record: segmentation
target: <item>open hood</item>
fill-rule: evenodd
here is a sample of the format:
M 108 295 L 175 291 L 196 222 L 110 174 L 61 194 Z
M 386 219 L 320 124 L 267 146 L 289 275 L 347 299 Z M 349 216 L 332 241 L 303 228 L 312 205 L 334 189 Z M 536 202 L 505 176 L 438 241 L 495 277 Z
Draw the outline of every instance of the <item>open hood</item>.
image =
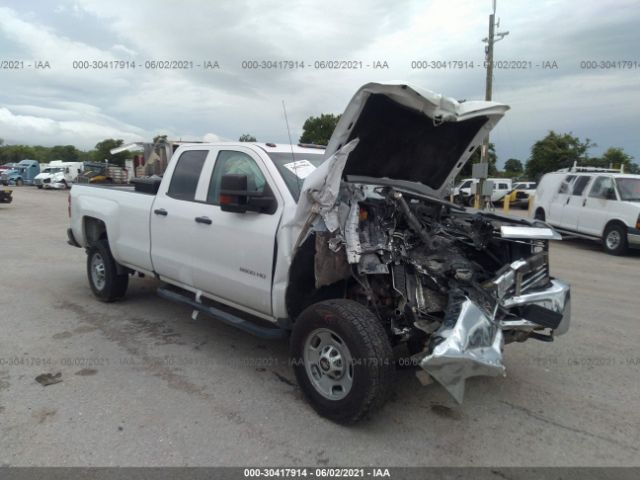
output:
M 460 102 L 433 92 L 404 84 L 391 84 L 369 83 L 359 89 L 349 103 L 335 129 L 326 150 L 326 156 L 330 157 L 353 139 L 360 139 L 354 150 L 350 153 L 342 174 L 348 180 L 389 178 L 399 185 L 408 182 L 422 184 L 425 193 L 444 197 L 449 184 L 509 107 L 500 103 L 481 101 L 468 101 Z

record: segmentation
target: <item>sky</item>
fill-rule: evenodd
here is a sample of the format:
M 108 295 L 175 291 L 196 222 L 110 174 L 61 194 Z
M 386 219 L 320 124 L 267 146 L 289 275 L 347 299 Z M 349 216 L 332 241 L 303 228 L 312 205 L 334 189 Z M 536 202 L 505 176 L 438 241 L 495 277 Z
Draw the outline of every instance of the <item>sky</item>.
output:
M 305 118 L 323 113 L 341 113 L 360 85 L 374 81 L 409 83 L 461 100 L 485 99 L 484 46 L 492 0 L 377 0 L 215 1 L 72 0 L 0 1 L 0 136 L 7 144 L 52 145 L 69 143 L 88 150 L 105 137 L 148 142 L 157 134 L 167 134 L 170 139 L 197 140 L 236 140 L 245 132 L 261 141 L 289 143 L 282 105 L 285 101 L 293 141 L 300 136 Z M 497 4 L 498 31 L 510 33 L 495 45 L 493 99 L 512 107 L 491 134 L 501 166 L 507 158 L 528 159 L 532 144 L 551 130 L 590 139 L 598 145 L 589 152 L 595 157 L 611 146 L 621 147 L 640 162 L 640 1 L 502 0 Z M 247 68 L 258 62 L 298 61 L 298 68 Z M 322 69 L 322 61 L 351 61 L 355 69 Z M 158 61 L 179 61 L 180 69 L 153 68 Z M 117 61 L 134 63 L 136 68 L 115 68 Z M 95 60 L 108 68 L 93 68 Z

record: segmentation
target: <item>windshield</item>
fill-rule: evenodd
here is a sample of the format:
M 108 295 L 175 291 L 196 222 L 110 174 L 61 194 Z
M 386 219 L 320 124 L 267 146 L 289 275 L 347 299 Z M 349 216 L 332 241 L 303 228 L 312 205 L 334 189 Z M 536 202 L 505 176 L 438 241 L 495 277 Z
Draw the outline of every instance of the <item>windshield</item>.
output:
M 283 153 L 267 152 L 273 162 L 281 175 L 294 199 L 298 201 L 304 179 L 324 161 L 324 154 L 320 153 L 309 154 L 305 153 Z
M 640 178 L 616 178 L 616 182 L 619 193 L 622 201 L 640 201 Z
M 43 173 L 53 173 L 62 172 L 63 170 L 64 169 L 59 167 L 55 168 L 51 167 L 52 168 L 45 168 L 43 171 Z

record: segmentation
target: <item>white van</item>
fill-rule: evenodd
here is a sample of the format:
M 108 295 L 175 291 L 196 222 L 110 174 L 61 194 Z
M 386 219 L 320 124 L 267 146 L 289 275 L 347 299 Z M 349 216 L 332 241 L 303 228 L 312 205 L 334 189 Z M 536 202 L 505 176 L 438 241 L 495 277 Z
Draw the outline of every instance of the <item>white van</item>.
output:
M 478 179 L 471 178 L 462 180 L 453 190 L 453 196 L 458 203 L 469 205 L 473 205 L 474 199 L 472 191 L 472 186 L 479 183 Z M 491 198 L 491 202 L 497 202 L 503 199 L 505 195 L 509 193 L 512 189 L 512 180 L 504 178 L 488 178 L 487 181 L 493 182 L 493 192 Z
M 616 255 L 621 255 L 627 252 L 629 247 L 640 247 L 640 175 L 623 174 L 617 171 L 584 167 L 575 167 L 544 175 L 537 188 L 532 210 L 534 218 L 545 221 L 559 230 L 572 235 L 601 241 L 605 252 Z

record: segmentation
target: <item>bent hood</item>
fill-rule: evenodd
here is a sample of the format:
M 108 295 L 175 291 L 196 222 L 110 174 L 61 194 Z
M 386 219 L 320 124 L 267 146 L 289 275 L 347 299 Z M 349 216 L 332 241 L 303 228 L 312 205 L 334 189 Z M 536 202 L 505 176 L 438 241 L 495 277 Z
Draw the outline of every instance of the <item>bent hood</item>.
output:
M 474 151 L 510 107 L 495 102 L 477 101 L 458 101 L 427 90 L 405 84 L 392 84 L 370 83 L 360 88 L 348 104 L 336 127 L 325 152 L 327 159 L 356 137 L 360 140 L 354 150 L 350 152 L 342 173 L 343 178 L 357 181 L 359 177 L 394 179 L 398 185 L 417 182 L 423 185 L 425 193 L 438 196 L 444 196 L 451 180 L 455 177 Z

